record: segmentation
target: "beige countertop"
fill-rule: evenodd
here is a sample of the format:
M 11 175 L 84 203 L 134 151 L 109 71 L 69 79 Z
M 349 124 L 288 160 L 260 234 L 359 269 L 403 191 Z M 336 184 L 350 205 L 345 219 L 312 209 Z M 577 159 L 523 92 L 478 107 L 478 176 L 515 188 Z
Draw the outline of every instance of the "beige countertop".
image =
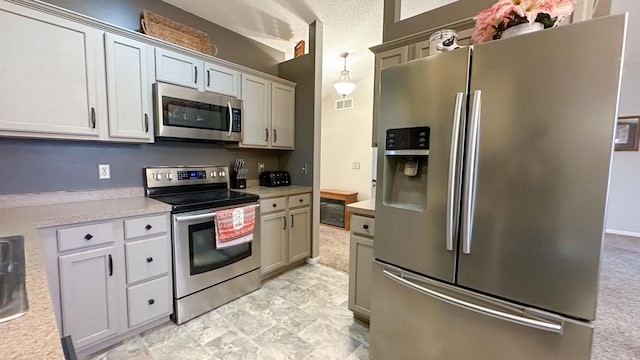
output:
M 351 214 L 364 216 L 375 217 L 375 201 L 371 199 L 366 200 L 353 203 L 347 204 L 347 208 Z
M 0 237 L 16 235 L 24 235 L 26 281 L 26 289 L 29 308 L 25 316 L 0 324 L 0 332 L 2 336 L 2 347 L 0 347 L 0 359 L 62 359 L 63 355 L 48 286 L 47 277 L 38 232 L 39 228 L 149 214 L 167 212 L 171 211 L 169 205 L 142 196 L 114 199 L 105 199 L 57 204 L 0 208 Z M 47 198 L 46 194 L 33 194 L 40 199 Z M 0 197 L 0 203 L 7 198 Z M 55 193 L 58 197 L 61 193 Z
M 294 195 L 312 192 L 312 188 L 304 186 L 288 185 L 290 186 L 274 187 L 256 186 L 241 190 L 234 190 L 237 191 L 245 192 L 247 193 L 257 195 L 262 199 L 269 198 L 284 196 Z

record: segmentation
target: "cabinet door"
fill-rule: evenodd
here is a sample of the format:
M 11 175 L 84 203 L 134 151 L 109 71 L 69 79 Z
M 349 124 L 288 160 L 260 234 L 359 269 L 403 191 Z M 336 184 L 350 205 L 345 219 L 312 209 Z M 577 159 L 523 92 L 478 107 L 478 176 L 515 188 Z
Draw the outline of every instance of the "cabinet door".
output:
M 417 59 L 422 58 L 429 56 L 430 52 L 430 41 L 428 40 L 423 40 L 425 41 L 417 42 L 414 46 L 414 55 L 413 59 Z
M 359 315 L 369 319 L 371 306 L 371 289 L 372 267 L 372 262 L 374 258 L 373 249 L 374 241 L 371 239 L 356 235 L 352 231 L 350 241 L 349 290 L 349 309 Z
M 288 264 L 287 259 L 287 229 L 286 231 L 287 220 L 284 211 L 267 215 L 262 215 L 260 222 L 261 230 L 260 234 L 261 238 L 261 276 L 279 269 Z
M 156 79 L 160 81 L 188 87 L 200 90 L 204 90 L 204 85 L 203 62 L 199 60 L 163 49 L 159 48 L 155 48 L 156 74 Z
M 271 83 L 264 79 L 245 74 L 242 74 L 242 97 L 243 101 L 242 128 L 242 141 L 240 145 L 250 147 L 268 147 L 271 139 L 271 128 L 270 124 L 271 108 L 270 104 L 271 92 Z
M 380 74 L 383 69 L 396 65 L 404 63 L 408 61 L 408 46 L 404 46 L 399 48 L 386 51 L 376 54 L 375 58 L 374 75 L 374 98 L 373 103 L 374 109 L 373 109 L 372 144 L 373 147 L 377 147 L 379 102 L 380 88 Z
M 114 246 L 97 249 L 59 257 L 62 321 L 63 336 L 71 335 L 77 349 L 114 335 L 118 331 L 117 316 L 116 279 L 113 275 L 114 259 Z
M 205 63 L 205 72 L 204 87 L 205 91 L 213 92 L 230 96 L 237 98 L 240 96 L 240 74 L 238 71 L 230 69 L 217 65 L 209 63 Z
M 276 83 L 272 83 L 271 94 L 272 98 L 271 105 L 271 115 L 272 137 L 271 146 L 276 148 L 294 149 L 295 107 L 295 88 L 290 86 Z
M 148 75 L 148 59 L 151 47 L 137 41 L 106 33 L 105 38 L 105 46 L 107 85 L 109 120 L 109 137 L 114 138 L 119 138 L 139 140 L 143 142 L 153 142 L 153 131 L 151 121 L 151 82 Z
M 0 23 L 2 27 L 0 34 L 0 47 L 2 51 L 0 58 L 0 132 L 18 136 L 91 139 L 99 136 L 100 121 L 106 121 L 106 99 L 104 89 L 104 61 L 102 51 L 102 32 L 86 26 L 4 2 L 0 6 Z
M 310 255 L 311 238 L 310 213 L 310 207 L 304 207 L 302 208 L 294 209 L 289 211 L 289 218 L 290 222 L 289 227 L 289 261 L 293 262 L 304 259 Z

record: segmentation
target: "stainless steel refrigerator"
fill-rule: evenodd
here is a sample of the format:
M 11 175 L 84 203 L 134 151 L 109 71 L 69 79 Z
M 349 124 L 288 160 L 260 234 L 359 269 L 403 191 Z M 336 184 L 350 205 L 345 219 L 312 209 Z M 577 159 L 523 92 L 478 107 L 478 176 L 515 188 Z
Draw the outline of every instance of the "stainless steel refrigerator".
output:
M 621 14 L 447 52 L 382 70 L 381 83 L 378 163 L 371 319 L 371 359 L 408 359 L 588 359 L 590 355 L 597 298 L 599 270 L 627 17 Z

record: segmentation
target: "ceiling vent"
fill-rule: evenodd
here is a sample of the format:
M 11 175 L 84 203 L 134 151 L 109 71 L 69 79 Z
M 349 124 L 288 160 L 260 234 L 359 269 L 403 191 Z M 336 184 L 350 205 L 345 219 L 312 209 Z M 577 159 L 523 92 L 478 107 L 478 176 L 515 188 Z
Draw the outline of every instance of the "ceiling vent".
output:
M 353 108 L 353 98 L 343 98 L 345 99 L 336 100 L 336 105 L 335 109 L 338 110 L 344 110 Z

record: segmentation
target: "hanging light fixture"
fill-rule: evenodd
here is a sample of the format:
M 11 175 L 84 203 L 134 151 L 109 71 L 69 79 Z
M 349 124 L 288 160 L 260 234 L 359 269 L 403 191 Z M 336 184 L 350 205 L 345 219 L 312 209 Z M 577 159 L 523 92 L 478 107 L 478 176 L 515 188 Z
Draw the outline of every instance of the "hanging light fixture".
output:
M 346 68 L 346 59 L 349 53 L 347 52 L 340 53 L 340 57 L 344 59 L 344 67 L 339 76 L 338 81 L 333 84 L 333 86 L 336 90 L 343 98 L 351 93 L 355 89 L 357 85 L 351 81 L 349 72 Z

